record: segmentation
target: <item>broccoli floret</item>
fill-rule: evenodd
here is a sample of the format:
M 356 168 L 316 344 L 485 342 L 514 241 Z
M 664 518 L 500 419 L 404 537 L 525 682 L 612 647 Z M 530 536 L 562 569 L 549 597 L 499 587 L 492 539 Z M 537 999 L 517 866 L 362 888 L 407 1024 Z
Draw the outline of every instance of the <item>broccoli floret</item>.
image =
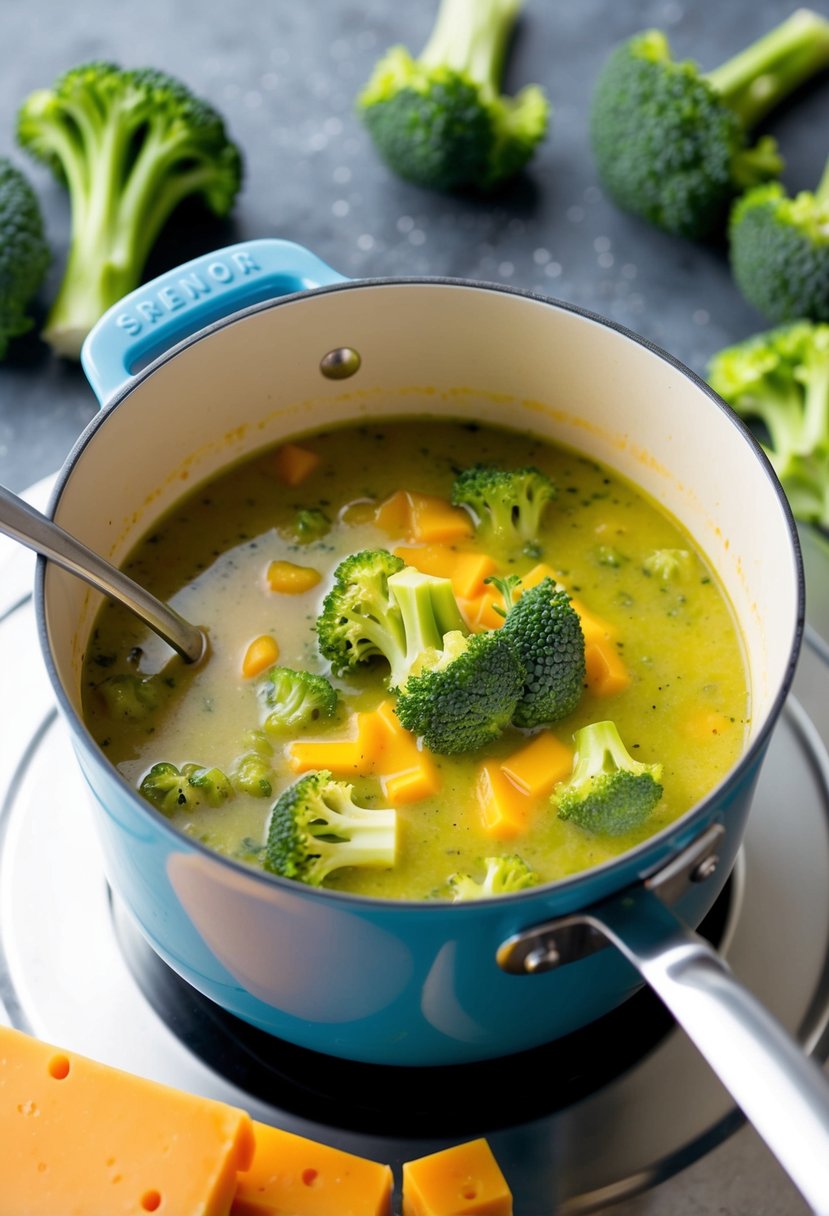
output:
M 513 718 L 524 681 L 524 670 L 514 649 L 501 629 L 468 636 L 458 631 L 448 632 L 441 649 L 424 650 L 398 694 L 396 712 L 404 727 L 419 736 L 430 751 L 440 754 L 457 754 L 476 750 L 500 735 Z
M 730 201 L 741 191 L 778 175 L 782 166 L 775 141 L 767 135 L 749 147 L 749 133 L 776 104 L 829 62 L 829 22 L 818 14 L 802 8 L 765 36 L 715 70 L 703 75 L 694 61 L 674 62 L 666 35 L 660 29 L 642 31 L 616 48 L 599 74 L 591 104 L 590 133 L 596 165 L 603 188 L 618 206 L 669 232 L 694 239 L 705 239 L 724 233 Z
M 687 575 L 692 563 L 692 555 L 690 551 L 678 548 L 662 548 L 651 551 L 644 559 L 642 565 L 645 572 L 649 575 L 665 582 L 680 581 Z
M 546 506 L 556 497 L 557 490 L 550 477 L 533 466 L 510 470 L 491 465 L 477 464 L 460 472 L 453 484 L 451 498 L 453 504 L 469 507 L 475 514 L 480 531 L 510 544 L 525 546 L 537 546 L 542 517 Z M 531 555 L 539 555 L 536 547 Z
M 814 193 L 803 191 L 791 199 L 779 182 L 765 184 L 748 191 L 734 205 L 729 223 L 730 263 L 735 281 L 744 298 L 769 320 L 776 323 L 805 318 L 829 323 L 829 165 L 828 161 L 821 180 Z
M 541 88 L 531 84 L 512 97 L 501 94 L 501 81 L 508 42 L 522 0 L 442 0 L 428 41 L 418 58 L 401 46 L 392 47 L 377 63 L 371 78 L 358 98 L 357 107 L 380 155 L 395 174 L 420 186 L 441 191 L 489 191 L 513 177 L 529 161 L 547 131 L 550 105 Z
M 513 601 L 513 580 L 488 579 L 502 590 L 506 607 L 506 619 L 501 632 L 513 647 L 525 673 L 523 685 L 512 719 L 518 727 L 530 728 L 559 720 L 574 710 L 581 699 L 585 680 L 585 641 L 579 617 L 572 605 L 568 594 L 548 577 Z
M 260 687 L 268 712 L 263 724 L 266 731 L 273 733 L 300 730 L 320 718 L 332 718 L 338 709 L 338 693 L 324 676 L 306 671 L 277 666 L 269 669 Z
M 829 527 L 829 324 L 801 321 L 760 333 L 717 353 L 709 364 L 708 379 L 713 389 L 742 417 L 764 425 L 763 445 L 787 495 L 793 512 L 799 519 Z
M 316 625 L 321 653 L 331 661 L 335 674 L 343 674 L 378 656 L 385 658 L 390 666 L 389 686 L 394 689 L 404 682 L 413 663 L 424 650 L 439 648 L 446 632 L 465 629 L 450 580 L 427 575 L 405 565 L 402 560 L 385 550 L 363 550 L 344 559 L 335 570 L 333 587 L 326 596 Z
M 94 61 L 68 70 L 49 88 L 36 90 L 25 100 L 18 115 L 17 140 L 25 150 L 48 165 L 69 191 L 71 210 L 71 242 L 62 284 L 45 323 L 44 337 L 59 354 L 77 359 L 85 335 L 108 308 L 138 285 L 150 251 L 171 213 L 187 196 L 198 196 L 217 217 L 228 215 L 241 184 L 241 158 L 237 146 L 228 138 L 221 115 L 176 78 L 152 69 L 125 70 L 110 62 Z
M 456 873 L 449 876 L 448 883 L 451 891 L 453 902 L 462 902 L 511 893 L 537 885 L 540 880 L 538 876 L 518 854 L 499 857 L 489 857 L 484 859 L 485 873 L 483 879 L 479 882 L 466 873 Z
M 45 236 L 42 216 L 37 197 L 25 176 L 7 158 L 0 156 L 0 360 L 5 357 L 9 341 L 31 329 L 33 322 L 29 314 L 29 308 L 42 283 L 49 265 L 51 256 Z
M 97 685 L 97 691 L 103 700 L 107 712 L 111 718 L 139 721 L 148 717 L 163 704 L 169 691 L 169 686 L 158 675 L 146 676 L 130 673 L 109 676 Z
M 662 795 L 662 765 L 638 763 L 630 755 L 622 741 L 615 723 L 611 721 L 600 721 L 574 732 L 576 751 L 571 776 L 556 787 L 552 800 L 560 818 L 572 821 L 582 828 L 598 834 L 621 835 L 641 825 L 659 803 Z
M 272 768 L 265 755 L 258 751 L 252 751 L 243 754 L 234 764 L 231 772 L 232 784 L 235 789 L 256 797 L 270 797 L 272 793 Z
M 266 869 L 275 874 L 314 886 L 320 886 L 332 871 L 346 867 L 377 867 L 390 868 L 395 864 L 397 849 L 397 811 L 392 808 L 363 808 L 353 802 L 353 786 L 333 778 L 330 772 L 324 770 L 307 774 L 281 794 L 274 806 L 269 826 L 264 863 Z
M 290 527 L 290 535 L 298 544 L 309 544 L 319 540 L 331 530 L 331 520 L 321 508 L 298 508 Z
M 227 776 L 218 768 L 205 768 L 193 763 L 184 764 L 181 769 L 169 762 L 161 762 L 152 766 L 141 782 L 139 792 L 165 814 L 169 815 L 185 806 L 195 809 L 201 802 L 216 808 L 233 795 L 233 788 Z

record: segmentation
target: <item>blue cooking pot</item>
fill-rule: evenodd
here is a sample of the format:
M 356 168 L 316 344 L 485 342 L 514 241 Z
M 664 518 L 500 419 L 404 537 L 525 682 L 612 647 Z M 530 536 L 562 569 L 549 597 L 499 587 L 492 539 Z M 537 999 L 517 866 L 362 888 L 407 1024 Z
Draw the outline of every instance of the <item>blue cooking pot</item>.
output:
M 393 902 L 316 889 L 249 870 L 181 834 L 116 772 L 90 736 L 81 717 L 81 666 L 101 597 L 45 561 L 37 574 L 37 612 L 45 659 L 88 786 L 109 880 L 154 950 L 188 982 L 230 1012 L 291 1043 L 358 1061 L 409 1066 L 453 1064 L 513 1053 L 567 1034 L 617 1006 L 646 979 L 675 1013 L 789 1169 L 806 1144 L 810 1160 L 822 1162 L 819 1184 L 829 1196 L 829 1104 L 823 1078 L 693 931 L 722 889 L 739 847 L 758 771 L 794 673 L 803 624 L 803 583 L 796 533 L 785 498 L 757 442 L 706 385 L 662 351 L 597 316 L 551 300 L 491 285 L 438 279 L 349 282 L 306 250 L 280 240 L 241 243 L 193 261 L 138 289 L 106 314 L 84 344 L 83 365 L 103 408 L 81 437 L 58 477 L 51 510 L 62 525 L 116 564 L 186 490 L 261 447 L 348 420 L 446 413 L 539 434 L 593 456 L 642 486 L 691 532 L 722 580 L 743 634 L 751 687 L 752 733 L 740 762 L 697 807 L 631 852 L 581 875 L 505 897 L 464 904 Z

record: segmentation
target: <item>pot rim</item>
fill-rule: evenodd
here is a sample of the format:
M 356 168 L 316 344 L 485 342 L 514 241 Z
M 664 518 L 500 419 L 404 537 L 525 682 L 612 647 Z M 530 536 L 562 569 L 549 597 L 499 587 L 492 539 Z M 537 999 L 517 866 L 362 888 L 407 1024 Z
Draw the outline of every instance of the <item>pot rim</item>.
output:
M 352 279 L 328 284 L 249 304 L 213 321 L 170 346 L 148 362 L 113 393 L 79 435 L 58 472 L 46 511 L 53 517 L 65 487 L 82 453 L 109 415 L 129 397 L 133 389 L 190 346 L 210 338 L 216 332 L 248 316 L 326 293 L 390 287 L 432 286 L 479 290 L 527 299 L 609 329 L 659 358 L 701 390 L 741 433 L 759 461 L 783 511 L 795 565 L 797 609 L 786 669 L 762 726 L 731 769 L 703 799 L 658 832 L 618 856 L 589 869 L 518 892 L 484 898 L 467 903 L 370 897 L 323 887 L 307 888 L 307 893 L 360 907 L 442 914 L 451 906 L 454 915 L 472 915 L 479 905 L 511 906 L 528 902 L 549 891 L 566 894 L 591 879 L 602 879 L 616 870 L 629 870 L 642 858 L 638 873 L 641 878 L 654 868 L 654 856 L 676 835 L 684 835 L 694 823 L 711 818 L 716 803 L 726 799 L 751 765 L 761 757 L 791 689 L 805 630 L 805 577 L 798 531 L 789 501 L 763 448 L 746 424 L 698 374 L 653 341 L 615 321 L 583 307 L 522 288 L 487 281 L 443 276 L 401 276 Z M 68 698 L 54 661 L 46 624 L 45 581 L 47 558 L 37 556 L 34 593 L 38 641 L 59 708 L 72 730 L 92 746 L 97 762 L 102 763 L 127 792 L 132 804 L 154 817 L 156 824 L 175 842 L 268 887 L 274 884 L 296 892 L 297 882 L 253 868 L 220 853 L 175 828 L 163 814 L 144 799 L 106 759 Z M 669 847 L 674 854 L 680 846 L 675 842 Z

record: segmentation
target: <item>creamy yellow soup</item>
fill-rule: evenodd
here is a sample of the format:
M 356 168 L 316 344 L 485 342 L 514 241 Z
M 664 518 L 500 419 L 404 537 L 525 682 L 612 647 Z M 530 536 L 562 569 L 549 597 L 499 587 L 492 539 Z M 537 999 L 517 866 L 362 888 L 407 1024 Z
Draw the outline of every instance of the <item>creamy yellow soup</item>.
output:
M 217 806 L 188 804 L 169 815 L 175 826 L 215 850 L 253 867 L 262 867 L 271 811 L 277 796 L 300 777 L 290 750 L 296 742 L 353 740 L 360 718 L 395 702 L 387 686 L 388 665 L 378 658 L 357 673 L 335 677 L 319 649 L 315 623 L 339 561 L 359 550 L 385 548 L 416 564 L 435 560 L 453 572 L 463 554 L 484 553 L 497 574 L 535 578 L 550 571 L 602 633 L 614 670 L 589 663 L 584 693 L 574 713 L 531 731 L 510 727 L 482 752 L 428 756 L 431 790 L 409 789 L 395 804 L 388 794 L 390 774 L 379 762 L 341 777 L 353 786 L 355 802 L 372 807 L 397 805 L 399 851 L 393 868 L 344 868 L 328 876 L 325 885 L 378 898 L 451 899 L 450 874 L 466 873 L 481 881 L 486 857 L 518 854 L 544 882 L 603 863 L 660 830 L 700 800 L 739 758 L 746 737 L 749 699 L 745 664 L 732 610 L 703 553 L 663 509 L 601 464 L 533 437 L 462 422 L 423 418 L 375 422 L 295 439 L 299 452 L 263 452 L 191 493 L 138 545 L 124 569 L 209 632 L 209 659 L 189 668 L 117 604 L 102 608 L 84 665 L 84 714 L 90 730 L 110 760 L 136 789 L 157 762 L 215 767 L 228 775 L 233 793 Z M 558 817 L 542 772 L 537 788 L 516 787 L 514 761 L 542 733 L 562 766 L 569 768 L 574 732 L 588 723 L 613 720 L 635 760 L 662 764 L 663 797 L 643 825 L 618 837 L 593 833 Z M 545 510 L 537 544 L 529 549 L 482 540 L 470 514 L 467 534 L 445 541 L 423 541 L 400 509 L 401 491 L 448 501 L 457 472 L 475 463 L 537 467 L 553 479 L 558 495 Z M 245 675 L 245 657 L 253 640 L 266 636 L 278 646 L 278 665 L 326 674 L 340 695 L 337 713 L 303 728 L 298 737 L 265 731 L 268 708 L 261 695 L 268 671 Z M 122 676 L 156 677 L 157 703 L 127 714 L 107 693 Z M 270 794 L 253 796 L 234 786 L 233 771 L 252 745 L 265 757 Z M 460 601 L 472 630 L 499 625 L 480 597 Z M 521 810 L 514 820 L 492 819 L 492 773 L 508 804 Z M 297 531 L 298 512 L 311 510 L 328 520 L 321 536 Z M 272 573 L 286 563 L 302 572 L 290 587 Z M 672 551 L 667 567 L 653 556 Z

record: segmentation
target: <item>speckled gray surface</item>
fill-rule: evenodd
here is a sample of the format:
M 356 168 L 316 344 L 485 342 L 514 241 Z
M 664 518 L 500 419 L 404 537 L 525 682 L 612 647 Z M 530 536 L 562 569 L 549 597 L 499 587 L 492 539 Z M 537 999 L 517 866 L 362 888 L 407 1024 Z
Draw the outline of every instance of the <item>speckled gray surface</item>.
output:
M 246 182 L 232 221 L 220 225 L 189 209 L 173 221 L 151 260 L 148 275 L 233 240 L 276 234 L 305 244 L 347 276 L 449 275 L 500 282 L 546 294 L 599 312 L 654 341 L 701 374 L 715 350 L 763 326 L 762 319 L 738 298 L 722 250 L 699 248 L 656 232 L 611 207 L 599 190 L 587 143 L 587 110 L 594 76 L 614 42 L 649 24 L 667 28 L 677 53 L 712 67 L 791 12 L 794 5 L 776 0 L 529 0 L 514 43 L 506 85 L 510 90 L 532 80 L 544 84 L 556 106 L 551 132 L 526 177 L 498 200 L 479 202 L 434 196 L 394 179 L 377 159 L 353 112 L 353 100 L 379 53 L 396 40 L 418 49 L 427 35 L 434 9 L 430 0 L 405 5 L 389 0 L 232 0 L 146 0 L 139 6 L 118 0 L 0 0 L 0 150 L 26 168 L 42 202 L 56 259 L 40 305 L 44 308 L 61 272 L 69 225 L 65 194 L 43 169 L 31 164 L 14 146 L 14 115 L 21 98 L 72 64 L 94 57 L 111 58 L 130 66 L 153 64 L 180 76 L 221 109 L 246 158 Z M 78 367 L 53 358 L 34 335 L 18 342 L 0 371 L 0 481 L 18 490 L 58 467 L 97 405 Z M 612 1209 L 621 1216 L 797 1216 L 805 1207 L 750 1129 L 745 1129 L 700 1162 L 650 1193 Z M 829 78 L 825 75 L 767 123 L 787 158 L 786 183 L 795 190 L 815 183 L 827 153 Z

